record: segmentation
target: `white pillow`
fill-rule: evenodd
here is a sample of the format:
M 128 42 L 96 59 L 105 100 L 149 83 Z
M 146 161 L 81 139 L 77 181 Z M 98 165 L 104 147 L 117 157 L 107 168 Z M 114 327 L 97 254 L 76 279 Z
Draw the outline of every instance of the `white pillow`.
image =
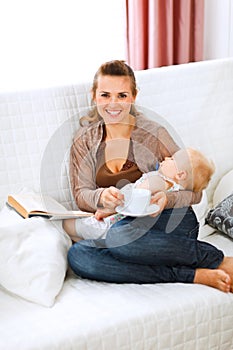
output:
M 215 230 L 211 227 L 210 226 L 205 224 L 205 218 L 209 208 L 207 195 L 206 190 L 203 190 L 202 194 L 202 198 L 199 204 L 192 205 L 192 207 L 197 217 L 197 219 L 200 225 L 198 237 L 198 239 L 202 239 L 212 234 Z
M 214 207 L 219 204 L 222 200 L 228 197 L 233 191 L 233 169 L 226 174 L 225 174 L 219 182 L 215 190 L 213 197 L 213 207 Z
M 7 226 L 11 225 L 15 223 L 19 223 L 23 221 L 24 220 L 17 212 L 6 205 L 0 210 L 0 227 Z
M 224 199 L 233 192 L 233 170 L 231 170 L 231 171 L 224 175 L 220 181 L 219 182 L 214 192 L 213 197 L 213 203 L 212 207 L 214 208 L 216 206 Z M 200 239 L 202 239 L 210 235 L 217 230 L 213 227 L 207 224 L 202 224 L 204 225 L 201 225 L 198 237 Z M 206 207 L 209 211 L 211 208 Z M 208 210 L 205 214 L 205 217 L 206 217 Z M 203 219 L 205 223 L 205 218 L 201 218 Z
M 0 213 L 0 285 L 10 292 L 15 294 L 29 301 L 37 303 L 44 306 L 51 307 L 54 303 L 56 297 L 62 288 L 67 268 L 67 252 L 71 244 L 71 240 L 63 231 L 59 222 L 54 222 L 38 217 L 27 219 L 23 219 L 17 214 L 5 206 Z
M 208 210 L 208 200 L 207 195 L 205 190 L 203 190 L 202 193 L 202 198 L 199 204 L 192 205 L 192 207 L 197 217 L 197 219 L 201 226 L 202 224 L 203 226 L 203 221 L 205 217 Z

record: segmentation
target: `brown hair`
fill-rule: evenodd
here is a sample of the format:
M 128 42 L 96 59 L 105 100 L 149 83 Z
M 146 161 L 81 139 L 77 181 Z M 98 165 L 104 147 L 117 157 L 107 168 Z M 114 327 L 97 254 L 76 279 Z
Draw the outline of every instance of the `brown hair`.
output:
M 104 76 L 108 75 L 113 76 L 126 76 L 130 78 L 131 82 L 131 87 L 132 93 L 134 97 L 138 94 L 137 93 L 136 81 L 134 73 L 131 67 L 124 62 L 126 61 L 120 60 L 113 60 L 115 61 L 110 61 L 105 63 L 100 66 L 95 75 L 93 80 L 92 91 L 93 96 L 95 96 L 96 91 L 98 84 L 98 78 L 100 75 Z
M 215 170 L 215 168 L 214 163 L 210 160 L 209 160 L 199 151 L 191 148 L 187 148 L 188 155 L 191 163 L 192 173 L 192 191 L 197 192 L 201 191 L 206 188 Z
M 95 96 L 98 85 L 98 79 L 100 75 L 104 76 L 108 75 L 113 76 L 125 76 L 130 78 L 132 94 L 135 98 L 137 94 L 136 80 L 135 77 L 134 72 L 130 66 L 125 63 L 125 61 L 121 60 L 113 60 L 102 64 L 97 71 L 94 76 L 91 92 L 92 92 L 92 98 L 96 97 Z M 100 120 L 101 117 L 99 115 L 95 106 L 94 105 L 92 109 L 88 114 L 88 116 L 82 117 L 80 121 L 81 126 L 85 121 L 92 122 L 99 120 Z M 132 104 L 130 113 L 133 115 L 136 115 L 136 110 L 134 106 Z

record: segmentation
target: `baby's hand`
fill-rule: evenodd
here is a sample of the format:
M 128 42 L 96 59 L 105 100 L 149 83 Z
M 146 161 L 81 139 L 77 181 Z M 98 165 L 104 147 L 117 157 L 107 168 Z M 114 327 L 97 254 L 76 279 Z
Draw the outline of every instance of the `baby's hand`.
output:
M 115 212 L 109 209 L 105 209 L 107 208 L 103 209 L 98 209 L 95 213 L 95 218 L 98 220 L 102 220 L 102 219 L 111 215 L 115 213 Z

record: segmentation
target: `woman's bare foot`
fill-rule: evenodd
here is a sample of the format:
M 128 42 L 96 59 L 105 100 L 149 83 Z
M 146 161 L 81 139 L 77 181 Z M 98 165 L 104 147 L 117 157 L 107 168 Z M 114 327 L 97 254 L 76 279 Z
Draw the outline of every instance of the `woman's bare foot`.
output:
M 197 269 L 195 275 L 194 279 L 194 283 L 201 284 L 202 284 L 216 288 L 224 292 L 230 292 L 231 290 L 231 278 L 228 273 L 221 269 L 205 269 L 199 268 L 201 269 Z
M 219 266 L 218 268 L 224 271 L 230 276 L 232 282 L 231 287 L 231 292 L 233 292 L 233 257 L 224 257 L 223 261 L 222 262 Z

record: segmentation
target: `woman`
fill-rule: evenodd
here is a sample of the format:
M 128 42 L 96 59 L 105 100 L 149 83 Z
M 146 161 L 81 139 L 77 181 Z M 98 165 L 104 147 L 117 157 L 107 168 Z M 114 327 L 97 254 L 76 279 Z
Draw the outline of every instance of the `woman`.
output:
M 153 195 L 152 202 L 158 204 L 161 212 L 141 218 L 127 217 L 112 226 L 105 240 L 84 240 L 74 244 L 70 249 L 68 255 L 68 261 L 74 272 L 83 277 L 97 280 L 121 283 L 191 282 L 206 284 L 228 293 L 232 288 L 231 284 L 233 265 L 232 258 L 224 258 L 222 252 L 209 244 L 197 241 L 198 223 L 190 205 L 198 203 L 201 197 L 200 193 L 194 193 L 190 191 L 182 191 L 169 193 L 159 192 Z M 92 93 L 93 100 L 96 105 L 91 115 L 84 120 L 89 124 L 79 129 L 71 149 L 70 175 L 74 198 L 79 208 L 88 211 L 94 212 L 102 208 L 112 210 L 123 204 L 123 196 L 119 189 L 128 182 L 134 182 L 145 172 L 154 170 L 157 163 L 174 154 L 179 148 L 167 130 L 156 122 L 147 119 L 135 110 L 133 105 L 137 95 L 135 76 L 131 68 L 122 61 L 112 61 L 101 65 L 94 78 Z

